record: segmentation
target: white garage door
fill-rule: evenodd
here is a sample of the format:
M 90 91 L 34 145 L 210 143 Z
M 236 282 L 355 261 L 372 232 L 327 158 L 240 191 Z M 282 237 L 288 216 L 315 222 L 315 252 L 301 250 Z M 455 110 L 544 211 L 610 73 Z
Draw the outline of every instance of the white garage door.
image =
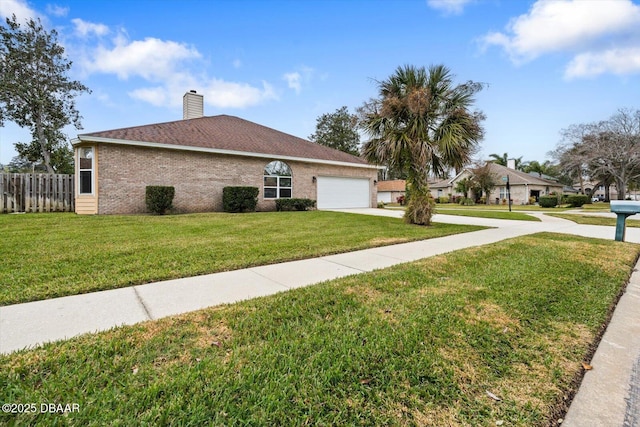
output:
M 369 179 L 355 178 L 329 177 L 317 177 L 317 205 L 318 209 L 346 208 L 366 208 L 370 207 L 370 198 Z
M 377 201 L 380 202 L 387 203 L 391 203 L 391 193 L 390 191 L 386 191 L 380 192 L 380 190 L 377 194 Z

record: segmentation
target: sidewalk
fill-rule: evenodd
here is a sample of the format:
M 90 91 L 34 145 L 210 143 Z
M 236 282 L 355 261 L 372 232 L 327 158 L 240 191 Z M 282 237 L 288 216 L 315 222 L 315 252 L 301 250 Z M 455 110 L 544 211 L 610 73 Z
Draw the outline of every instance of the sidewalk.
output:
M 545 231 L 564 233 L 614 240 L 614 227 L 579 225 L 563 219 L 532 213 L 541 218 L 542 222 L 499 220 L 438 214 L 433 218 L 437 222 L 491 226 L 496 228 L 427 240 L 375 248 L 335 255 L 188 278 L 172 280 L 112 290 L 0 307 L 0 355 L 43 343 L 173 315 L 209 307 L 272 294 L 337 278 L 370 271 L 466 248 L 497 242 L 509 238 Z M 594 369 L 587 373 L 562 426 L 640 426 L 640 310 L 635 309 L 640 301 L 640 273 L 634 272 L 627 290 L 618 304 L 612 320 L 591 363 Z M 402 216 L 403 211 L 380 209 L 358 209 L 347 212 L 398 217 Z M 626 241 L 640 243 L 640 228 L 627 228 Z

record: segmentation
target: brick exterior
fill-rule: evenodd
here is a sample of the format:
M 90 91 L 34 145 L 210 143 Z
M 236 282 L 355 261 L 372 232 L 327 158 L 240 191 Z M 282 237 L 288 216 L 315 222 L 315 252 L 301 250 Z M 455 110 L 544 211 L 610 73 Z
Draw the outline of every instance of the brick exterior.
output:
M 257 211 L 275 210 L 275 201 L 263 199 L 263 170 L 271 159 L 216 154 L 100 143 L 96 146 L 99 153 L 97 192 L 98 206 L 98 214 L 132 214 L 145 212 L 145 188 L 149 185 L 175 186 L 174 208 L 179 212 L 199 212 L 222 211 L 222 192 L 224 186 L 256 186 L 259 190 Z M 293 197 L 317 199 L 316 185 L 313 181 L 313 176 L 332 176 L 369 178 L 371 182 L 370 206 L 376 206 L 376 191 L 373 183 L 377 176 L 377 170 L 344 166 L 337 166 L 303 162 L 286 161 L 292 170 L 293 180 Z

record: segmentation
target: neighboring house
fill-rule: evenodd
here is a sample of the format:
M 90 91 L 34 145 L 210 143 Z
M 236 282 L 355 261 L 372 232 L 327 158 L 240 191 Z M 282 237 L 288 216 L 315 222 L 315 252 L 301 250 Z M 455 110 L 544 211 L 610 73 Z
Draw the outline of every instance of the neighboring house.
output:
M 529 204 L 529 198 L 532 197 L 537 201 L 540 196 L 547 195 L 551 193 L 563 194 L 563 185 L 557 182 L 534 176 L 524 172 L 520 171 L 494 163 L 488 162 L 490 169 L 495 178 L 496 186 L 489 196 L 489 202 L 496 205 L 507 201 L 507 176 L 510 184 L 510 197 L 513 204 Z M 433 197 L 450 196 L 463 196 L 462 194 L 455 191 L 456 186 L 459 181 L 465 178 L 471 177 L 473 173 L 471 168 L 466 168 L 454 177 L 431 185 L 430 189 Z
M 82 134 L 72 141 L 76 162 L 76 212 L 80 214 L 129 214 L 146 212 L 145 190 L 148 185 L 175 186 L 174 206 L 177 212 L 222 211 L 222 191 L 225 186 L 253 186 L 259 188 L 257 209 L 261 211 L 274 210 L 277 198 L 308 198 L 316 200 L 318 209 L 372 207 L 376 205 L 376 179 L 379 168 L 358 157 L 311 142 L 237 117 L 225 115 L 203 117 L 203 97 L 192 90 L 184 95 L 184 120 Z
M 387 181 L 379 181 L 377 185 L 377 201 L 385 203 L 396 203 L 398 197 L 405 196 L 406 184 L 406 180 L 391 180 Z

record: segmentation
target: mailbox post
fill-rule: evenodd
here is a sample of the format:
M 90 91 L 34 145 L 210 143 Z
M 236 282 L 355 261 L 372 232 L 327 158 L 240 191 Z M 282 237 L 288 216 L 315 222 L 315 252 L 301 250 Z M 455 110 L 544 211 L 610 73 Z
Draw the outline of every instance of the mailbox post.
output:
M 610 206 L 611 212 L 616 213 L 617 215 L 615 238 L 616 241 L 624 241 L 626 229 L 626 218 L 637 213 L 640 213 L 640 202 L 636 201 L 611 201 Z

